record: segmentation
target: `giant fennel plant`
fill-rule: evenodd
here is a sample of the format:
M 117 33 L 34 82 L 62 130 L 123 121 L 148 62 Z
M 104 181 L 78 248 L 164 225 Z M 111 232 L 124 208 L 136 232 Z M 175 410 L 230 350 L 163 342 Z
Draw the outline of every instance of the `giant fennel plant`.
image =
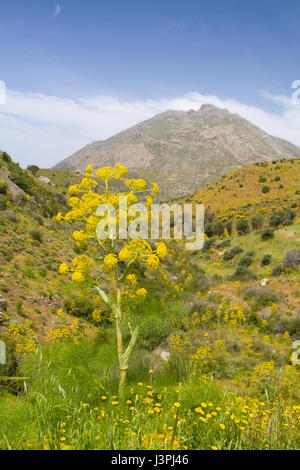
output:
M 127 222 L 135 218 L 130 213 L 130 207 L 134 204 L 143 201 L 147 212 L 143 214 L 149 221 L 151 217 L 152 196 L 157 195 L 159 191 L 158 184 L 152 183 L 151 189 L 147 188 L 147 183 L 142 179 L 127 179 L 128 172 L 126 167 L 116 163 L 116 167 L 103 167 L 94 173 L 92 164 L 87 167 L 85 175 L 80 184 L 69 186 L 69 201 L 70 211 L 65 214 L 60 213 L 55 217 L 58 222 L 75 223 L 79 228 L 73 232 L 74 241 L 81 249 L 81 254 L 74 258 L 71 264 L 62 263 L 58 272 L 63 275 L 71 275 L 72 281 L 76 283 L 87 282 L 97 292 L 100 299 L 110 309 L 115 326 L 116 332 L 119 367 L 119 395 L 121 399 L 124 394 L 126 377 L 130 362 L 139 334 L 140 329 L 139 325 L 132 327 L 131 322 L 131 316 L 123 309 L 128 283 L 134 288 L 136 297 L 147 298 L 147 290 L 142 286 L 143 278 L 139 280 L 133 271 L 136 264 L 142 264 L 143 269 L 138 272 L 155 271 L 160 268 L 161 261 L 167 256 L 167 247 L 163 241 L 159 241 L 155 244 L 140 238 L 121 240 L 117 229 L 112 237 L 107 229 L 107 239 L 99 235 L 98 224 L 105 219 L 109 226 L 109 215 L 99 211 L 99 206 L 109 204 L 115 208 L 114 216 L 118 221 L 121 213 L 119 201 L 126 196 L 127 204 L 125 217 Z M 126 320 L 130 333 L 130 339 L 128 344 L 124 345 L 124 334 L 123 325 Z M 124 192 L 114 192 L 111 187 L 116 186 L 116 182 L 124 184 Z M 95 320 L 101 320 L 101 306 L 92 314 Z

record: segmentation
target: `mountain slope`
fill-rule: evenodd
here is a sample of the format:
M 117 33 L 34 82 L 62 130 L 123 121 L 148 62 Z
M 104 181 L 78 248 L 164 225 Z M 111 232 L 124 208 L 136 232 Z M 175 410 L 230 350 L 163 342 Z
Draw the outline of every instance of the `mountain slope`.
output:
M 94 164 L 96 168 L 120 162 L 128 167 L 133 175 L 137 171 L 148 180 L 154 180 L 160 183 L 162 194 L 165 198 L 174 198 L 189 194 L 198 188 L 243 165 L 254 162 L 300 157 L 300 149 L 289 142 L 270 136 L 246 120 L 237 115 L 210 105 L 204 105 L 197 111 L 168 111 L 156 116 L 104 141 L 94 142 L 55 166 L 55 169 L 69 169 L 83 171 L 88 164 Z

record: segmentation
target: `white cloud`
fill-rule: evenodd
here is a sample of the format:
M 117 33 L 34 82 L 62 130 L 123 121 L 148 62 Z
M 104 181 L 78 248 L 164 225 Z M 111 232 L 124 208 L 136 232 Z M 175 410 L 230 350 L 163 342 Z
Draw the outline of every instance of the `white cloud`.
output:
M 57 4 L 53 13 L 53 14 L 55 17 L 59 15 L 61 11 L 61 8 L 59 4 Z
M 0 147 L 10 153 L 14 159 L 18 161 L 24 166 L 34 163 L 42 167 L 50 167 L 92 141 L 105 139 L 139 122 L 169 109 L 186 111 L 190 109 L 198 110 L 201 105 L 209 103 L 238 114 L 260 127 L 270 134 L 287 139 L 300 146 L 300 106 L 292 106 L 288 98 L 267 96 L 281 105 L 277 114 L 269 113 L 260 108 L 243 104 L 232 99 L 222 100 L 216 96 L 205 95 L 195 92 L 173 98 L 163 98 L 156 100 L 124 101 L 108 96 L 100 96 L 92 98 L 83 98 L 75 100 L 66 99 L 35 93 L 22 93 L 14 91 L 7 91 L 6 105 L 0 105 Z

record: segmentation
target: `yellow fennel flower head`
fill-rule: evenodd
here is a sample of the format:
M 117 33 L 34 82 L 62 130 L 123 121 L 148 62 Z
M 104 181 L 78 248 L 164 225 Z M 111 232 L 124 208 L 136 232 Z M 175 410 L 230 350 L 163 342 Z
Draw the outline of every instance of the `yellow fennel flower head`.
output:
M 140 288 L 142 289 L 138 289 L 136 293 L 137 297 L 144 298 L 146 297 L 148 293 L 146 289 L 144 288 Z
M 130 179 L 132 180 L 127 180 L 125 184 L 128 187 L 133 191 L 142 191 L 146 189 L 147 185 L 146 181 L 145 181 L 142 179 Z
M 147 259 L 146 264 L 149 269 L 153 271 L 154 271 L 158 268 L 160 264 L 160 260 L 159 260 L 158 256 L 151 254 Z
M 106 182 L 110 180 L 116 175 L 117 171 L 117 169 L 112 167 L 104 167 L 96 171 L 96 176 L 98 179 Z
M 136 195 L 132 192 L 131 192 L 127 194 L 126 193 L 127 199 L 127 203 L 129 207 L 132 204 L 134 204 L 138 202 L 138 199 Z
M 134 274 L 130 274 L 126 277 L 126 281 L 129 282 L 134 285 L 137 283 L 136 276 Z
M 152 193 L 154 196 L 158 194 L 159 192 L 159 186 L 155 183 L 151 183 L 153 187 L 152 189 Z
M 65 274 L 69 272 L 69 268 L 68 264 L 64 262 L 65 263 L 62 263 L 59 267 L 59 274 Z
M 118 163 L 114 166 L 116 166 L 117 170 L 115 177 L 116 180 L 118 180 L 126 177 L 128 173 L 128 169 L 124 166 Z
M 95 165 L 88 165 L 88 167 L 86 169 L 86 176 L 88 179 L 91 175 L 93 170 L 93 166 Z
M 133 180 L 133 189 L 136 191 L 142 191 L 146 189 L 147 185 L 146 181 L 145 181 L 142 179 L 135 179 L 137 180 Z
M 75 271 L 72 276 L 72 281 L 78 283 L 82 282 L 84 279 L 84 278 L 83 274 L 79 271 Z
M 102 318 L 102 312 L 100 308 L 98 308 L 94 310 L 92 314 L 92 319 L 96 322 L 101 322 Z
M 166 245 L 162 242 L 158 242 L 160 243 L 157 243 L 157 254 L 160 259 L 165 259 L 167 255 L 167 249 Z
M 87 222 L 86 229 L 90 231 L 90 232 L 95 230 L 99 221 L 99 218 L 94 215 L 92 215 L 88 218 Z
M 153 200 L 152 197 L 148 196 L 146 196 L 146 207 L 149 211 L 150 210 L 153 204 Z
M 71 185 L 68 190 L 68 192 L 70 196 L 74 196 L 78 195 L 80 191 L 79 192 L 79 188 L 78 185 Z
M 175 408 L 180 408 L 181 406 L 182 405 L 178 402 L 175 402 L 174 405 Z
M 86 237 L 84 233 L 81 231 L 76 231 L 73 233 L 73 237 L 75 241 L 79 244 L 84 244 L 85 240 L 86 242 Z
M 112 254 L 107 255 L 104 259 L 104 264 L 106 268 L 110 270 L 114 269 L 117 264 L 118 260 L 117 256 L 116 255 L 111 253 Z
M 56 215 L 55 220 L 59 223 L 61 223 L 63 220 L 63 214 L 60 212 Z
M 71 197 L 69 200 L 69 206 L 72 208 L 74 208 L 78 206 L 79 204 L 79 198 L 75 197 Z
M 127 247 L 129 246 L 126 246 L 120 251 L 118 256 L 120 261 L 126 262 L 130 261 L 133 255 L 131 250 Z

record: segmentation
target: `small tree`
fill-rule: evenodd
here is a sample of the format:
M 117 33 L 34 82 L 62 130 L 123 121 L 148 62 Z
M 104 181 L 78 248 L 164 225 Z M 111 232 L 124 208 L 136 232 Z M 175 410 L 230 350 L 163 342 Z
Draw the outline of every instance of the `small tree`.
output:
M 56 218 L 57 222 L 81 223 L 81 229 L 74 232 L 73 237 L 83 253 L 74 259 L 71 266 L 64 262 L 59 269 L 60 274 L 72 273 L 72 281 L 78 283 L 86 282 L 98 292 L 101 302 L 105 303 L 112 313 L 116 331 L 118 357 L 119 361 L 119 397 L 123 397 L 124 393 L 127 371 L 139 334 L 139 326 L 132 327 L 132 318 L 129 312 L 125 312 L 126 291 L 128 284 L 134 287 L 136 299 L 146 299 L 147 291 L 142 285 L 138 286 L 139 281 L 133 272 L 134 266 L 138 264 L 151 271 L 158 270 L 161 261 L 167 256 L 167 248 L 163 242 L 159 242 L 154 246 L 142 239 L 135 239 L 121 240 L 117 231 L 112 230 L 113 224 L 111 218 L 120 222 L 120 216 L 125 217 L 126 221 L 133 221 L 136 217 L 130 215 L 130 208 L 133 204 L 138 202 L 138 196 L 145 198 L 147 214 L 143 214 L 148 220 L 151 216 L 152 196 L 157 194 L 159 189 L 156 184 L 152 183 L 153 188 L 148 191 L 146 182 L 141 179 L 127 179 L 127 169 L 118 163 L 115 167 L 107 167 L 96 171 L 96 180 L 92 176 L 92 164 L 87 168 L 85 176 L 79 185 L 70 186 L 69 190 L 70 198 L 69 203 L 71 210 L 64 216 L 60 212 Z M 125 192 L 114 194 L 111 190 L 111 181 L 124 182 Z M 109 204 L 115 208 L 115 214 L 105 215 L 99 212 L 99 205 Z M 124 319 L 127 322 L 131 337 L 125 347 L 122 326 Z M 119 203 L 120 196 L 127 196 L 127 205 L 126 214 L 122 213 Z M 100 225 L 107 230 L 107 238 L 99 237 Z M 101 320 L 101 307 L 92 314 L 95 320 Z
M 242 218 L 243 219 L 239 219 L 236 224 L 236 228 L 238 235 L 244 235 L 250 232 L 250 227 L 248 222 L 246 219 Z
M 27 171 L 28 170 L 35 176 L 39 170 L 39 167 L 36 165 L 31 165 L 27 167 Z
M 264 222 L 264 218 L 262 214 L 255 214 L 251 219 L 251 224 L 253 229 L 256 230 L 262 228 Z

